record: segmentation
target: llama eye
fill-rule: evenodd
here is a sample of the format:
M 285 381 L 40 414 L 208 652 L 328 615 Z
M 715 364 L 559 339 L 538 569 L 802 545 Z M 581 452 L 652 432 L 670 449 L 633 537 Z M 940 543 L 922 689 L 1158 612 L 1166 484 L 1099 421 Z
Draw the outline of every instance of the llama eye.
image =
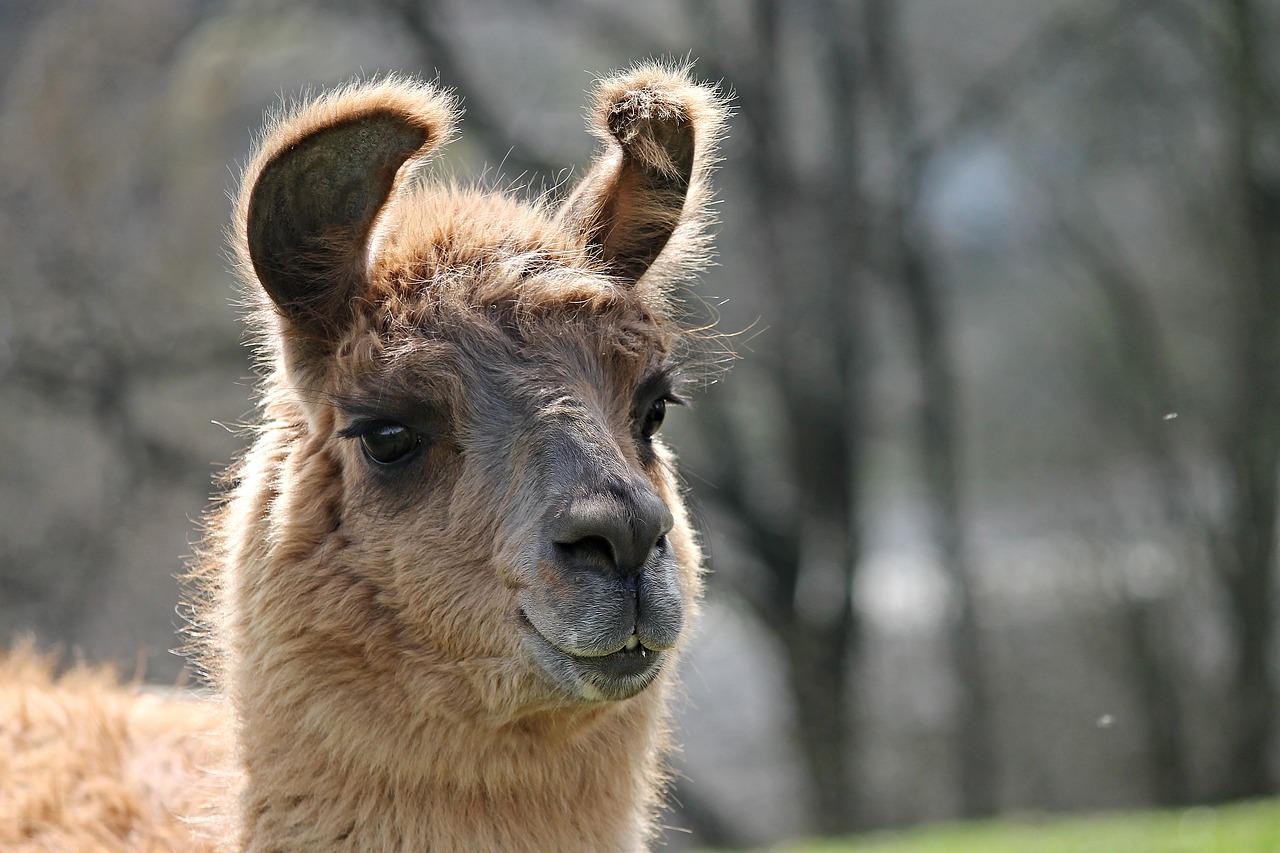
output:
M 415 431 L 403 425 L 387 422 L 376 424 L 359 434 L 363 452 L 368 459 L 379 465 L 390 465 L 404 458 L 421 443 L 421 436 Z
M 651 438 L 657 433 L 665 418 L 667 403 L 666 398 L 660 398 L 655 400 L 647 411 L 641 426 L 641 435 L 645 438 Z

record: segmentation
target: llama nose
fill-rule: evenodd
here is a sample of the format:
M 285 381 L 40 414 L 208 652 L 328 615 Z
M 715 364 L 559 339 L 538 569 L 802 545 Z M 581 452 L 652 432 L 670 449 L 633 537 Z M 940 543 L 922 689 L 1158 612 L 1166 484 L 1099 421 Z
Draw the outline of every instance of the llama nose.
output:
M 640 574 L 654 549 L 663 545 L 665 536 L 673 528 L 674 520 L 668 506 L 650 489 L 645 487 L 606 492 L 598 492 L 574 499 L 561 517 L 554 541 L 562 553 L 573 560 L 589 563 L 607 560 L 610 568 L 629 578 Z

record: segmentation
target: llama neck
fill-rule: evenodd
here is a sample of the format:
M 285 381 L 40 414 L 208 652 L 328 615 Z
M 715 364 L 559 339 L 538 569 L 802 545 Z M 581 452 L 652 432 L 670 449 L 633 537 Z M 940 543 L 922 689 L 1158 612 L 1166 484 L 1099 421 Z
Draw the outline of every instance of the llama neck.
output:
M 663 778 L 661 760 L 666 738 L 662 717 L 662 683 L 619 706 L 554 713 L 488 731 L 449 723 L 402 734 L 397 766 L 386 766 L 381 758 L 370 761 L 333 739 L 320 739 L 271 725 L 250 713 L 244 714 L 245 785 L 241 798 L 241 840 L 245 851 L 388 850 L 479 851 L 636 851 L 644 848 Z

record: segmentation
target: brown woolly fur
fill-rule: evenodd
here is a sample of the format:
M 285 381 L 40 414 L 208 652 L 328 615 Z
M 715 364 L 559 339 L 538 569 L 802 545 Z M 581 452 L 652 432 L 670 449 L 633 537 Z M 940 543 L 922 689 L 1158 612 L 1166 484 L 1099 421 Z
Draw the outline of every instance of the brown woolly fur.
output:
M 394 77 L 339 89 L 274 116 L 245 173 L 232 232 L 234 254 L 245 283 L 263 372 L 261 419 L 251 448 L 233 469 L 193 573 L 194 651 L 228 705 L 234 772 L 214 775 L 227 799 L 170 799 L 143 786 L 127 822 L 115 811 L 100 818 L 123 843 L 145 845 L 144 819 L 186 830 L 199 802 L 227 809 L 229 847 L 247 851 L 633 851 L 646 845 L 666 780 L 669 702 L 677 659 L 696 616 L 702 587 L 700 554 L 682 502 L 672 455 L 656 434 L 667 407 L 681 402 L 680 352 L 685 335 L 676 317 L 674 291 L 705 264 L 715 148 L 727 114 L 723 99 L 684 68 L 649 63 L 599 82 L 589 123 L 604 148 L 566 199 L 528 199 L 429 179 L 421 166 L 454 133 L 454 100 L 433 86 Z M 38 694 L 56 718 L 116 720 L 91 726 L 122 731 L 111 755 L 163 743 L 183 749 L 176 721 L 185 713 L 196 730 L 215 727 L 185 705 L 145 718 L 165 739 L 142 745 L 128 727 L 145 706 L 75 674 L 56 685 L 18 654 L 19 688 L 0 683 L 2 699 L 30 716 Z M 61 808 L 38 818 L 24 837 L 55 838 L 58 823 L 99 819 Z M 187 769 L 216 763 L 189 746 Z M 174 770 L 132 782 L 179 781 Z M 103 795 L 123 798 L 127 778 Z M 79 701 L 101 710 L 66 711 Z
M 27 642 L 0 656 L 0 850 L 49 853 L 72 851 L 212 851 L 221 828 L 208 812 L 226 786 L 227 740 L 220 707 L 214 703 L 168 698 L 136 689 L 122 690 L 112 673 L 75 668 L 56 680 L 51 675 L 53 660 L 38 657 Z

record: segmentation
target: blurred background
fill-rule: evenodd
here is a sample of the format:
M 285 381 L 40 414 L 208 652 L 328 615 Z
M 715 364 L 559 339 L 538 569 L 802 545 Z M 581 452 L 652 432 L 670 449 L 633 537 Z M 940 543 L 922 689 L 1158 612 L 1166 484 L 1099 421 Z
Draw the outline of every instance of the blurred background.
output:
M 535 193 L 581 171 L 595 145 L 583 128 L 584 93 L 596 75 L 653 55 L 694 59 L 698 75 L 734 92 L 735 113 L 720 174 L 719 264 L 695 286 L 694 322 L 717 321 L 738 356 L 730 371 L 708 370 L 694 407 L 668 419 L 711 555 L 710 605 L 685 671 L 678 781 L 667 844 L 723 846 L 977 816 L 1205 803 L 1275 794 L 1280 777 L 1276 556 L 1280 423 L 1280 0 L 349 0 L 0 0 L 0 643 L 30 632 L 43 644 L 167 683 L 179 679 L 177 581 L 216 473 L 239 450 L 253 383 L 222 246 L 233 187 L 263 112 L 288 95 L 387 70 L 437 78 L 465 98 L 463 133 L 436 166 Z

